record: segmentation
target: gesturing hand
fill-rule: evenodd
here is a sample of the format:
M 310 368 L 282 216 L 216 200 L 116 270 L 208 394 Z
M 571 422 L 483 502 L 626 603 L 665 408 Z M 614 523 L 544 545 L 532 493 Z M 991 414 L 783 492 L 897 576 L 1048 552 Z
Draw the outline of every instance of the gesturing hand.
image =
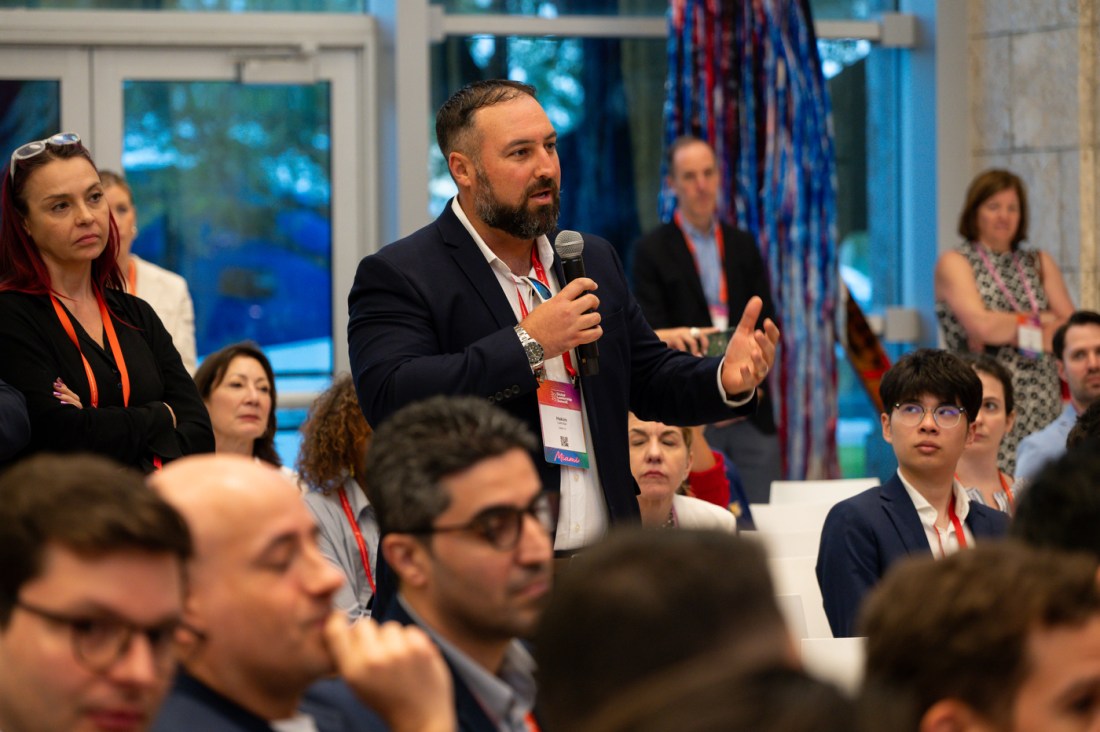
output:
M 776 348 L 780 335 L 778 328 L 769 318 L 765 320 L 763 330 L 755 329 L 755 324 L 761 312 L 762 300 L 755 295 L 748 302 L 740 320 L 730 339 L 726 351 L 721 378 L 723 387 L 729 395 L 742 394 L 751 390 L 764 381 L 775 360 Z
M 598 298 L 590 292 L 598 288 L 594 281 L 586 277 L 573 280 L 552 297 L 539 305 L 520 323 L 530 336 L 543 347 L 545 359 L 549 360 L 579 345 L 593 342 L 602 336 L 601 316 L 595 311 L 599 303 Z

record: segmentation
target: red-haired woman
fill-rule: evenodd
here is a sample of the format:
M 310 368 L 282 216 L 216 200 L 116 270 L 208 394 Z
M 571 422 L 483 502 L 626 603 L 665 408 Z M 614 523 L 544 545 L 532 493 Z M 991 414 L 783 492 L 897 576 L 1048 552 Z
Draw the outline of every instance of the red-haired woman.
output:
M 206 410 L 166 331 L 147 303 L 124 293 L 117 261 L 119 237 L 94 163 L 76 133 L 64 133 L 16 148 L 4 177 L 0 217 L 0 377 L 25 395 L 33 433 L 26 451 L 91 451 L 148 471 L 177 456 L 213 450 L 214 440 Z

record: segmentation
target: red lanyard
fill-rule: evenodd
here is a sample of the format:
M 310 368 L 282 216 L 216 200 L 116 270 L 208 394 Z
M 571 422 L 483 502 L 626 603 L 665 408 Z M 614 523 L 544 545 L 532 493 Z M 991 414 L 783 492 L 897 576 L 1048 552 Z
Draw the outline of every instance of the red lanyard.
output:
M 532 266 L 535 272 L 536 279 L 550 291 L 550 287 L 545 270 L 540 260 L 537 255 L 537 244 L 533 245 L 531 254 Z M 576 379 L 577 373 L 571 362 L 571 360 L 568 350 L 562 354 L 565 367 L 568 374 L 571 379 Z M 521 319 L 526 318 L 529 313 L 525 304 L 524 298 L 517 284 L 517 293 L 521 314 Z
M 1010 487 L 1005 479 L 1004 474 L 998 471 L 999 480 L 1004 491 L 1009 509 L 1009 514 L 1014 513 L 1014 498 Z
M 715 239 L 719 260 L 720 287 L 719 292 L 719 302 L 723 305 L 728 305 L 727 283 L 724 268 L 724 237 L 721 224 L 715 223 Z M 681 231 L 687 247 L 695 262 L 697 273 L 701 269 L 697 252 L 689 234 L 683 225 L 679 211 L 674 213 L 674 222 Z
M 122 350 L 119 344 L 115 330 L 102 295 L 97 292 L 96 299 L 101 315 L 103 326 L 107 336 L 108 344 L 120 373 L 124 406 L 128 406 L 130 391 L 130 382 L 126 365 Z M 55 296 L 51 295 L 51 301 L 58 317 L 70 340 L 80 353 L 90 390 L 91 404 L 93 408 L 98 407 L 98 387 L 96 379 L 90 364 L 82 352 L 74 327 L 67 313 Z
M 955 497 L 953 493 L 948 510 L 949 517 L 954 527 L 955 532 L 958 545 L 962 549 L 967 548 L 967 543 L 961 523 L 955 509 Z M 937 540 L 940 543 L 941 559 L 947 555 L 940 536 L 939 527 L 933 526 L 936 532 Z
M 129 261 L 128 270 L 128 293 L 137 296 L 137 281 L 136 264 L 132 257 Z
M 339 487 L 339 493 L 342 507 L 350 525 L 358 547 L 363 567 L 366 573 L 367 580 L 373 594 L 376 589 L 369 561 L 368 553 L 362 533 L 352 509 L 344 487 Z
M 993 267 L 982 243 L 975 243 L 974 245 L 987 271 L 994 279 L 998 287 L 1012 306 L 1018 312 L 1023 312 L 1023 308 L 1007 287 L 997 270 Z M 1019 262 L 1017 252 L 1012 252 L 1012 260 L 1027 294 L 1032 314 L 1037 318 L 1040 312 L 1035 295 L 1025 274 Z
M 540 732 L 540 728 L 534 716 L 533 712 L 529 712 L 525 718 L 527 729 L 531 732 Z

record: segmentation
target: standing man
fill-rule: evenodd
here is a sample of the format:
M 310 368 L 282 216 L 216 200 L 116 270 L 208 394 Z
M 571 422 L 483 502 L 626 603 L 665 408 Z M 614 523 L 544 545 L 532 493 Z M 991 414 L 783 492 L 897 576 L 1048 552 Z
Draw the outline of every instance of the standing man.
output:
M 0 481 L 0 728 L 6 732 L 140 732 L 148 729 L 172 679 L 176 661 L 172 641 L 182 613 L 185 562 L 192 550 L 187 526 L 174 509 L 145 487 L 143 476 L 101 457 L 39 455 L 11 467 Z
M 1100 313 L 1082 310 L 1074 313 L 1054 334 L 1052 344 L 1059 376 L 1069 384 L 1070 400 L 1057 419 L 1041 430 L 1023 438 L 1018 446 L 1016 464 L 1016 479 L 1030 481 L 1047 462 L 1058 458 L 1066 452 L 1066 440 L 1079 415 L 1100 397 Z
M 534 661 L 518 638 L 531 636 L 548 597 L 552 579 L 551 494 L 543 491 L 530 454 L 538 443 L 525 425 L 483 399 L 439 396 L 402 408 L 376 432 L 366 468 L 367 493 L 380 523 L 382 553 L 399 578 L 399 600 L 391 605 L 390 617 L 425 630 L 444 653 L 453 678 L 455 712 L 461 732 L 528 732 L 539 729 L 533 715 L 535 696 Z
M 655 228 L 636 243 L 633 269 L 634 293 L 649 323 L 670 346 L 696 354 L 705 353 L 708 337 L 731 326 L 730 316 L 740 314 L 754 295 L 763 301 L 758 323 L 775 316 L 767 272 L 753 236 L 720 221 L 717 216 L 720 179 L 715 152 L 707 142 L 689 135 L 675 139 L 668 149 L 668 184 L 676 194 L 677 208 L 673 221 Z M 759 403 L 756 411 L 747 417 L 709 425 L 705 435 L 712 446 L 729 456 L 741 474 L 750 503 L 768 503 L 771 481 L 781 478 L 781 457 L 772 404 L 768 392 L 762 386 L 757 389 Z
M 360 402 L 370 424 L 380 425 L 401 406 L 437 394 L 469 394 L 497 403 L 542 437 L 542 447 L 532 451 L 541 484 L 562 496 L 554 544 L 559 552 L 574 552 L 603 535 L 609 521 L 638 521 L 637 487 L 631 476 L 627 443 L 627 414 L 679 425 L 709 423 L 753 411 L 755 387 L 763 381 L 774 360 L 779 331 L 771 321 L 755 332 L 762 302 L 751 299 L 723 358 L 700 359 L 668 348 L 654 335 L 628 288 L 620 262 L 607 241 L 585 234 L 583 260 L 587 275 L 568 282 L 549 237 L 556 237 L 560 178 L 556 131 L 528 85 L 502 79 L 471 83 L 452 96 L 437 113 L 437 138 L 459 192 L 434 223 L 362 260 L 349 299 L 349 353 Z M 599 375 L 579 374 L 575 347 L 599 342 Z M 383 582 L 375 606 L 385 605 Z

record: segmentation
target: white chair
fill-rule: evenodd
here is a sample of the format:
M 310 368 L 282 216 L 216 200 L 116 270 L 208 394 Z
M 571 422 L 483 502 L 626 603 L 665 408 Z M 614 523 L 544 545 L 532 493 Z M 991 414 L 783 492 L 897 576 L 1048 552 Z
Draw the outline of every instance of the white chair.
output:
M 776 595 L 777 603 L 792 636 L 800 640 L 809 637 L 803 601 L 800 595 Z
M 742 535 L 763 544 L 768 557 L 774 558 L 789 557 L 817 557 L 820 541 L 820 531 L 784 531 L 776 532 L 755 530 L 757 531 L 742 531 Z
M 788 504 L 817 503 L 834 504 L 880 484 L 877 478 L 855 478 L 851 479 L 792 481 L 775 481 L 771 482 L 770 504 Z
M 858 691 L 863 680 L 866 638 L 856 637 L 852 638 L 807 638 L 801 640 L 801 653 L 804 666 L 808 672 L 822 679 L 833 683 L 853 697 Z
M 825 518 L 832 505 L 825 503 L 800 503 L 798 504 L 751 504 L 750 508 L 757 531 L 772 533 L 801 532 L 816 532 L 820 534 Z
M 814 570 L 817 557 L 788 557 L 784 558 L 769 558 L 768 563 L 775 586 L 776 596 L 795 595 L 801 596 L 806 623 L 806 632 L 808 638 L 831 638 L 832 634 L 824 610 L 822 597 Z

